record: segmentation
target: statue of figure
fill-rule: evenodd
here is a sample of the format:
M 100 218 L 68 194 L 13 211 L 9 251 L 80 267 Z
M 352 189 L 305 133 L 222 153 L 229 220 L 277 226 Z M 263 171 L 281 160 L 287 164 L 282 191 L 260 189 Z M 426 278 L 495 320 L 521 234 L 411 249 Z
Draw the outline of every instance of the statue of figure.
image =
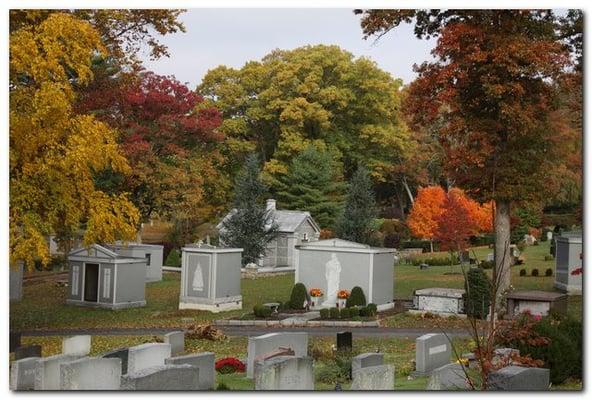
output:
M 331 307 L 335 307 L 337 302 L 337 293 L 339 289 L 339 285 L 341 269 L 341 266 L 336 254 L 337 253 L 331 253 L 331 258 L 325 265 L 325 275 L 327 283 L 327 288 L 325 300 L 323 303 L 323 306 Z
M 202 268 L 200 263 L 198 262 L 195 270 L 192 285 L 193 290 L 198 291 L 203 291 L 204 287 L 203 277 L 203 273 Z

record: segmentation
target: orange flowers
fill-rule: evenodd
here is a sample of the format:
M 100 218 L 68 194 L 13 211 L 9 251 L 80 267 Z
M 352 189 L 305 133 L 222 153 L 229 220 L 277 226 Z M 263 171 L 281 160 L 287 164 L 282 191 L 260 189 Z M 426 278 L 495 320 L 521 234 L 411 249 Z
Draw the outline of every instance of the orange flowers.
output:
M 319 288 L 311 288 L 309 292 L 311 297 L 321 297 L 323 294 L 322 290 Z
M 337 295 L 338 299 L 346 299 L 350 296 L 350 292 L 344 289 L 342 289 L 338 291 Z

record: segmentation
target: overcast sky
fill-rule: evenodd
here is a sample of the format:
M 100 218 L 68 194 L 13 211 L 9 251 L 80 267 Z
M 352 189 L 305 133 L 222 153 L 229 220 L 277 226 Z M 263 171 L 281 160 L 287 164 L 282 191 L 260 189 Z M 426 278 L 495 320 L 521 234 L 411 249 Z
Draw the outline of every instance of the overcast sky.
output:
M 379 67 L 389 72 L 396 78 L 401 78 L 406 84 L 414 79 L 413 64 L 431 59 L 430 50 L 435 46 L 433 41 L 419 40 L 413 35 L 411 25 L 401 26 L 374 44 L 374 39 L 363 40 L 358 16 L 354 15 L 351 9 L 191 9 L 181 16 L 188 32 L 163 36 L 161 41 L 169 47 L 170 57 L 152 61 L 145 57 L 145 67 L 160 74 L 174 76 L 194 90 L 208 70 L 222 64 L 240 69 L 249 60 L 259 60 L 275 48 L 292 49 L 300 46 L 317 44 L 336 45 L 351 52 L 356 56 L 365 56 L 377 62 Z

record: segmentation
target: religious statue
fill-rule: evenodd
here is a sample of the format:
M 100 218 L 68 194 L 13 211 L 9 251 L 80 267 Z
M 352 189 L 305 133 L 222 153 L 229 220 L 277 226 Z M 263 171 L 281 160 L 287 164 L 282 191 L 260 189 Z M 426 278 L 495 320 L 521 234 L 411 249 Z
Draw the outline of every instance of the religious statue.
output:
M 337 302 L 337 293 L 339 289 L 339 285 L 341 269 L 341 265 L 337 257 L 336 253 L 331 253 L 331 258 L 325 265 L 325 276 L 327 283 L 327 289 L 325 299 L 323 306 L 331 307 L 335 307 Z

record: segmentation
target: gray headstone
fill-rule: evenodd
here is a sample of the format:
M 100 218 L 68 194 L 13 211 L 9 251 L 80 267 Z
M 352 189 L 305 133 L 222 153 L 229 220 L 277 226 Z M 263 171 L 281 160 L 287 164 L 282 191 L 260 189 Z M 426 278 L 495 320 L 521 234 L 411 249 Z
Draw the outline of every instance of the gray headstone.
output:
M 490 390 L 517 391 L 543 391 L 549 389 L 550 375 L 549 369 L 537 368 L 531 368 L 516 366 L 508 366 L 490 374 L 488 382 Z
M 34 386 L 35 390 L 60 390 L 60 368 L 61 364 L 79 359 L 81 357 L 70 355 L 60 355 L 50 356 L 52 357 L 39 358 L 36 360 L 35 375 L 35 382 Z
M 61 364 L 60 369 L 60 390 L 119 390 L 121 381 L 121 360 L 117 358 L 84 358 L 78 360 Z
M 171 351 L 172 355 L 176 355 L 185 351 L 185 335 L 183 331 L 174 331 L 164 335 L 164 343 L 167 343 L 171 345 Z
M 185 390 L 199 390 L 198 377 L 198 368 L 188 365 L 163 365 L 149 368 L 126 375 L 122 376 L 121 385 L 121 390 L 153 390 L 162 391 Z
M 17 348 L 21 347 L 21 338 L 22 334 L 19 332 L 10 332 L 9 335 L 9 352 L 14 352 Z
M 438 368 L 432 371 L 431 375 L 426 387 L 426 390 L 432 390 L 436 391 L 443 390 L 465 390 L 471 388 L 467 381 L 465 372 L 460 364 L 452 363 Z
M 148 343 L 129 348 L 127 374 L 133 374 L 147 368 L 165 365 L 165 359 L 170 358 L 171 354 L 171 348 L 170 344 L 162 343 Z
M 285 356 L 280 356 L 267 360 L 258 362 L 256 367 L 255 376 L 255 390 L 314 390 L 313 360 L 309 357 Z
M 75 336 L 63 338 L 62 345 L 62 354 L 67 355 L 86 356 L 90 353 L 91 347 L 91 335 L 79 335 Z
M 19 261 L 16 266 L 12 265 L 10 266 L 9 277 L 9 297 L 10 301 L 18 301 L 22 300 L 22 296 L 23 292 L 22 288 L 23 280 L 23 275 L 24 265 L 22 261 Z
M 337 350 L 342 350 L 349 351 L 352 349 L 353 345 L 352 336 L 352 332 L 346 331 L 344 332 L 338 332 L 336 336 L 337 348 Z
M 18 391 L 33 390 L 35 383 L 35 373 L 37 361 L 40 357 L 31 357 L 17 360 L 12 363 L 10 373 L 10 389 Z
M 451 347 L 447 337 L 443 334 L 430 333 L 417 338 L 416 341 L 416 373 L 426 375 L 435 369 L 447 364 L 450 363 L 451 355 Z
M 31 346 L 26 346 L 18 347 L 15 351 L 15 360 L 18 360 L 26 358 L 35 357 L 41 357 L 42 354 L 42 350 L 41 345 L 29 345 Z
M 394 390 L 394 377 L 395 371 L 394 366 L 388 364 L 358 369 L 352 373 L 352 381 L 351 390 L 367 390 L 371 391 L 390 390 Z
M 215 386 L 215 354 L 212 352 L 205 352 L 169 358 L 165 360 L 165 365 L 175 365 L 184 364 L 193 366 L 198 369 L 198 382 L 199 390 L 212 390 Z
M 383 365 L 384 354 L 380 353 L 363 353 L 352 358 L 352 376 L 358 369 L 370 367 Z
M 249 337 L 247 355 L 247 378 L 253 378 L 254 374 L 254 362 L 257 357 L 277 350 L 281 347 L 285 348 L 289 348 L 293 350 L 296 357 L 302 357 L 307 355 L 308 351 L 308 334 L 305 332 L 284 332 L 280 333 L 271 333 L 253 337 Z
M 122 374 L 127 374 L 128 362 L 129 348 L 123 348 L 115 350 L 103 354 L 101 357 L 104 358 L 117 358 L 121 360 L 122 370 Z

